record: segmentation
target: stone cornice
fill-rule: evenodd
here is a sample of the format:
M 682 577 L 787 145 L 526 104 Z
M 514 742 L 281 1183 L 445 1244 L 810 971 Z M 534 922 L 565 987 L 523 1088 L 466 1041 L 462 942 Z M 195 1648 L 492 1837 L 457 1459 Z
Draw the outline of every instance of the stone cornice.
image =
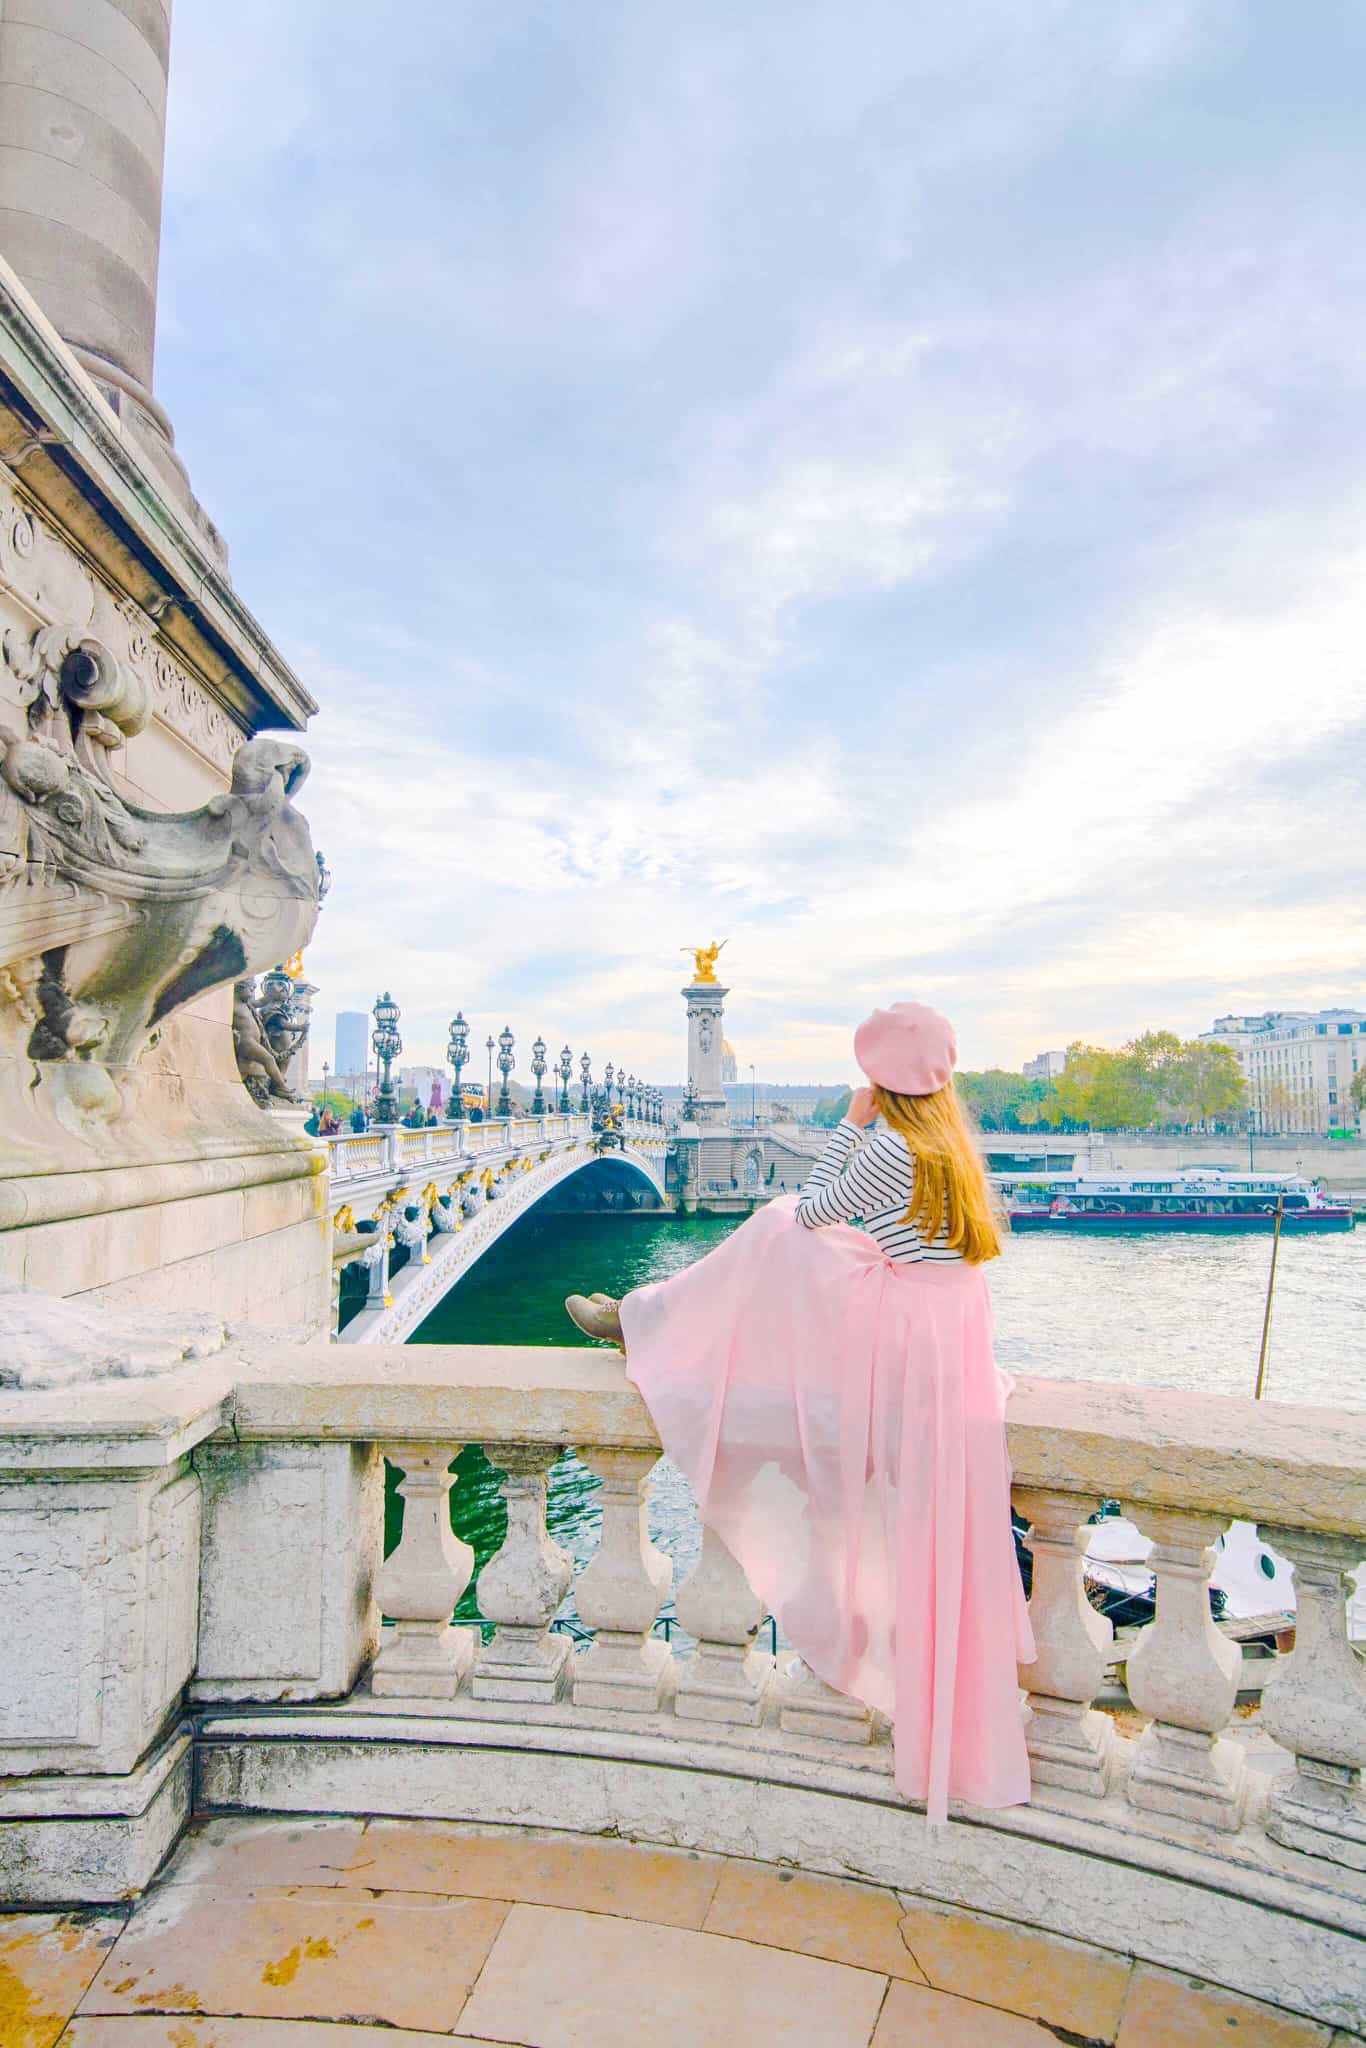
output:
M 317 706 L 207 552 L 198 536 L 121 430 L 120 422 L 7 265 L 0 261 L 0 461 L 15 475 L 25 496 L 69 537 L 74 547 L 92 561 L 117 593 L 146 611 L 149 632 L 189 666 L 239 726 L 250 733 L 274 725 L 301 729 Z

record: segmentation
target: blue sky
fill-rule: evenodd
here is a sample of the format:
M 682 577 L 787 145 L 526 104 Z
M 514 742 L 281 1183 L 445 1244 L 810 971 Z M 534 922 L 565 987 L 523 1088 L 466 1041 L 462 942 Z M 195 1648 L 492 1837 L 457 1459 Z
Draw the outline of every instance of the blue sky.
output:
M 1112 1042 L 1155 1024 L 1194 1032 L 1224 1008 L 1362 1000 L 1366 857 L 1366 268 L 1361 111 L 1366 15 L 1352 0 L 1307 11 L 1204 0 L 802 4 L 416 0 L 390 17 L 358 0 L 180 0 L 175 23 L 157 379 L 201 497 L 228 536 L 237 586 L 320 700 L 306 804 L 337 880 L 307 962 L 323 1020 L 393 987 L 412 1057 L 437 1057 L 457 1005 L 482 1039 L 504 1023 L 669 1081 L 682 1078 L 682 946 L 728 936 L 729 1036 L 773 1080 L 843 1076 L 850 1026 L 876 1002 L 915 995 L 955 1017 L 965 1064 L 1008 1063 L 1079 1035 Z

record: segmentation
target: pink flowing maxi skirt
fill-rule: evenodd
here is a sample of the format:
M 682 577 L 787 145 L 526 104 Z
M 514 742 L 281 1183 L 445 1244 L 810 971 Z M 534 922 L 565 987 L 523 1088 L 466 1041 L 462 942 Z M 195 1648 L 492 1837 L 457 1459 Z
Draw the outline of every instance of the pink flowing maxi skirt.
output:
M 1016 1664 L 1035 1654 L 1011 1533 L 1004 1407 L 1008 1383 L 994 1365 L 989 1291 L 983 1269 L 960 1262 L 893 1264 L 864 1232 L 842 1226 L 810 1230 L 798 1222 L 792 1195 L 769 1202 L 707 1257 L 673 1277 L 628 1293 L 620 1306 L 629 1375 L 644 1397 L 666 1451 L 690 1481 L 702 1519 L 723 1539 L 788 1639 L 819 1678 L 887 1715 L 894 1724 L 896 1786 L 907 1799 L 926 1802 L 929 1820 L 943 1821 L 950 1798 L 994 1808 L 1028 1801 L 1030 1782 Z

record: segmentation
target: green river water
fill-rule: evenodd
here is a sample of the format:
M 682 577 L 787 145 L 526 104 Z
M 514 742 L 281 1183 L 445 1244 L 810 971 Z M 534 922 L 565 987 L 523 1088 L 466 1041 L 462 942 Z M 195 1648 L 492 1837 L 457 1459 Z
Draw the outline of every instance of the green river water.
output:
M 1151 1384 L 1251 1395 L 1255 1376 L 1270 1249 L 1268 1237 L 1140 1236 L 1107 1239 L 1031 1233 L 1011 1240 L 992 1270 L 998 1358 L 1006 1370 L 1065 1378 Z M 737 1227 L 736 1221 L 657 1214 L 536 1216 L 534 1212 L 492 1247 L 410 1340 L 419 1343 L 587 1344 L 562 1311 L 565 1293 L 600 1289 L 617 1296 L 690 1265 Z M 1350 1233 L 1288 1239 L 1281 1245 L 1267 1398 L 1333 1407 L 1366 1405 L 1366 1229 Z M 506 1519 L 497 1476 L 479 1449 L 470 1446 L 460 1456 L 452 1499 L 452 1526 L 475 1550 L 477 1568 L 502 1542 Z M 583 1563 L 596 1545 L 596 1478 L 570 1454 L 550 1474 L 549 1519 L 552 1535 Z M 650 1533 L 675 1561 L 675 1585 L 687 1574 L 700 1544 L 699 1526 L 686 1484 L 665 1460 L 656 1469 L 650 1495 Z M 389 1542 L 395 1541 L 399 1516 L 390 1473 Z M 461 1618 L 476 1617 L 477 1579 L 459 1610 Z

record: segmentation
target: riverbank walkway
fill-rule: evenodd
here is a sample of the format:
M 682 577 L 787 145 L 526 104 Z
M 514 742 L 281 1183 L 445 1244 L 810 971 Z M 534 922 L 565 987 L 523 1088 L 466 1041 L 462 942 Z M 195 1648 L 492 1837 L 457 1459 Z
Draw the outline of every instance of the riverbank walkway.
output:
M 1343 2048 L 1353 2036 L 1128 1957 L 881 1888 L 735 1859 L 556 1833 L 408 1821 L 257 1817 L 213 1819 L 193 1827 L 152 1889 L 134 1907 L 0 1917 L 0 2038 L 7 2048 L 336 2048 L 369 2042 L 403 2048 L 449 2040 L 563 2048 L 720 2048 L 748 2038 L 828 2048 L 1055 2048 L 1060 2040 L 1137 2048 Z

